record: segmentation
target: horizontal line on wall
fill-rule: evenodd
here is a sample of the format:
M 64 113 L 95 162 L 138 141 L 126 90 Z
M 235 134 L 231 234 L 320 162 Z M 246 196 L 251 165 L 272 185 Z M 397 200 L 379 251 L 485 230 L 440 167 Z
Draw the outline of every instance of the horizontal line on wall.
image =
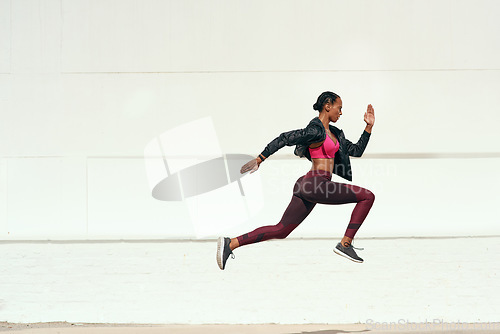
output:
M 394 70 L 386 69 L 375 69 L 371 70 L 355 69 L 346 69 L 342 70 L 226 70 L 228 71 L 220 70 L 211 70 L 189 71 L 138 71 L 134 72 L 120 71 L 90 71 L 86 72 L 82 71 L 50 72 L 42 72 L 44 73 L 36 72 L 24 72 L 20 73 L 10 72 L 0 72 L 0 75 L 14 75 L 18 74 L 22 75 L 31 74 L 36 74 L 43 75 L 48 74 L 77 75 L 89 75 L 110 74 L 114 74 L 118 75 L 123 74 L 214 74 L 221 73 L 219 74 L 244 73 L 318 73 L 357 72 L 449 72 L 494 71 L 500 71 L 500 69 L 392 69 Z
M 366 153 L 360 158 L 373 159 L 443 159 L 464 158 L 468 159 L 479 158 L 500 158 L 500 152 L 485 152 L 483 153 L 466 152 L 462 153 Z M 142 156 L 89 156 L 88 159 L 104 159 L 108 158 L 129 159 L 142 159 Z M 213 156 L 205 157 L 201 155 L 195 155 L 191 156 L 187 155 L 181 155 L 177 156 L 173 155 L 169 155 L 168 158 L 173 159 L 177 158 L 182 159 L 187 159 L 191 158 L 200 159 L 206 159 L 213 158 Z M 298 157 L 292 154 L 288 154 L 284 155 L 276 155 L 271 157 L 271 159 L 288 160 L 298 159 Z M 146 158 L 163 158 L 159 156 L 150 156 Z
M 350 157 L 353 159 L 457 159 L 455 158 L 464 159 L 491 158 L 500 158 L 500 153 L 494 152 L 476 153 L 472 153 L 466 152 L 464 153 L 365 153 L 361 158 L 356 158 Z M 298 158 L 297 156 L 289 154 L 290 155 L 280 155 L 272 156 L 271 159 L 284 160 L 289 160 Z
M 79 71 L 75 71 L 59 72 L 62 74 L 72 75 L 79 74 L 95 75 L 98 74 L 208 74 L 219 73 L 223 74 L 228 73 L 319 73 L 356 72 L 454 72 L 477 71 L 499 71 L 500 69 L 391 69 L 372 69 L 374 70 L 366 69 L 344 69 L 342 70 L 226 70 L 228 71 L 220 70 L 211 70 L 189 71 L 149 71 L 137 72 L 115 71 L 91 71 L 87 72 Z
M 218 239 L 191 239 L 187 238 L 183 239 L 165 238 L 167 239 L 84 239 L 36 240 L 18 239 L 20 240 L 0 240 L 0 244 L 27 243 L 33 243 L 42 244 L 49 243 L 60 244 L 83 243 L 177 243 L 194 242 L 201 243 L 214 242 Z M 479 236 L 443 236 L 425 237 L 419 236 L 397 237 L 357 237 L 356 240 L 391 240 L 406 239 L 427 240 L 431 239 L 435 240 L 454 239 L 500 238 L 500 235 L 489 235 L 487 236 L 481 235 Z M 338 240 L 338 238 L 312 237 L 304 237 L 300 238 L 288 238 L 279 241 L 298 241 L 302 240 L 306 241 L 323 240 Z
M 67 156 L 0 156 L 0 159 L 35 159 L 52 158 L 77 158 L 77 157 Z M 84 157 L 78 157 L 79 158 L 86 158 Z
M 362 155 L 361 159 L 458 159 L 495 158 L 500 158 L 500 152 L 466 152 L 462 153 L 367 153 Z M 144 156 L 113 156 L 104 155 L 100 156 L 0 156 L 0 159 L 33 159 L 56 158 L 63 158 L 74 159 L 78 158 L 83 159 L 144 159 Z M 167 159 L 200 159 L 200 160 L 213 158 L 215 156 L 211 155 L 206 157 L 201 155 L 177 155 L 179 156 L 169 155 Z M 299 158 L 291 153 L 286 155 L 273 155 L 270 159 L 277 160 L 291 160 Z M 162 159 L 162 156 L 148 156 L 145 158 L 154 159 Z
M 18 75 L 35 74 L 44 75 L 48 74 L 53 75 L 53 74 L 70 75 L 86 75 L 113 74 L 117 75 L 124 74 L 215 74 L 220 73 L 220 74 L 243 73 L 327 73 L 350 72 L 466 72 L 489 71 L 500 71 L 500 69 L 402 69 L 388 70 L 390 69 L 382 70 L 378 69 L 370 70 L 363 70 L 347 69 L 345 70 L 230 70 L 226 71 L 222 70 L 188 71 L 146 71 L 138 72 L 116 71 L 91 71 L 85 72 L 81 71 L 53 72 L 24 72 L 20 73 L 12 72 L 0 72 L 0 75 L 13 75 L 20 74 Z
M 463 159 L 486 158 L 500 158 L 500 153 L 492 152 L 485 152 L 483 153 L 475 152 L 473 153 L 379 153 L 381 154 L 373 153 L 368 153 L 363 155 L 363 158 L 376 159 L 450 159 L 459 158 Z

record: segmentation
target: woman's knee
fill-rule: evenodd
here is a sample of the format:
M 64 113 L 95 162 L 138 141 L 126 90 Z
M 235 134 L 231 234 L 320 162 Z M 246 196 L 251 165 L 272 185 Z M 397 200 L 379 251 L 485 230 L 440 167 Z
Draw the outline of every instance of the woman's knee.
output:
M 365 189 L 365 200 L 369 201 L 373 203 L 375 199 L 375 196 L 373 192 L 367 189 Z
M 375 198 L 375 197 L 374 193 L 367 189 L 362 187 L 351 185 L 344 185 L 349 189 L 355 194 L 356 198 L 356 202 L 366 201 L 370 202 L 374 202 Z

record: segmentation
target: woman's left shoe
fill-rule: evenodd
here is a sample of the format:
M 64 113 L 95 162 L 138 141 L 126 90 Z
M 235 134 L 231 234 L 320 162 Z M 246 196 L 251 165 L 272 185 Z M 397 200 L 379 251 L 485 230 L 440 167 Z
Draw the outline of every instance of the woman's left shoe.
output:
M 235 257 L 231 249 L 230 250 L 230 245 L 231 239 L 226 237 L 219 237 L 217 245 L 217 262 L 220 269 L 223 270 L 225 269 L 226 262 L 230 255 L 231 255 L 234 260 Z
M 362 250 L 364 248 L 356 248 L 351 245 L 350 243 L 348 247 L 343 246 L 340 241 L 334 249 L 335 253 L 351 260 L 358 263 L 362 263 L 364 260 L 358 256 L 354 250 L 355 249 L 360 249 Z

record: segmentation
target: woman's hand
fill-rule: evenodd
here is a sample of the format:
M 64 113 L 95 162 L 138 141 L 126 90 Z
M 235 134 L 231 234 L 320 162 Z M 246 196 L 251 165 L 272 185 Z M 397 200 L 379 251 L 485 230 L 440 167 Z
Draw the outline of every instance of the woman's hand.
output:
M 369 104 L 366 112 L 364 115 L 364 120 L 367 124 L 368 126 L 373 127 L 375 120 L 374 109 L 372 105 L 370 104 Z
M 254 172 L 258 169 L 260 164 L 263 161 L 259 158 L 255 158 L 257 159 L 253 159 L 241 167 L 240 172 L 242 174 L 247 172 L 250 171 L 250 174 Z
M 369 104 L 366 112 L 364 115 L 364 120 L 367 124 L 365 128 L 365 131 L 369 133 L 371 133 L 373 126 L 375 121 L 374 110 L 371 104 Z

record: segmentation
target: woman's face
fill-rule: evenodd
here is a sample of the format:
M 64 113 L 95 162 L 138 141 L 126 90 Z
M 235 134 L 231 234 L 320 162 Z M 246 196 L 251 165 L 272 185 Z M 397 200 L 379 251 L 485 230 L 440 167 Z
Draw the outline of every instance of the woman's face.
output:
M 340 97 L 338 97 L 334 102 L 333 104 L 329 103 L 328 102 L 325 106 L 326 111 L 328 112 L 329 118 L 330 121 L 335 122 L 339 119 L 342 114 L 342 101 Z

